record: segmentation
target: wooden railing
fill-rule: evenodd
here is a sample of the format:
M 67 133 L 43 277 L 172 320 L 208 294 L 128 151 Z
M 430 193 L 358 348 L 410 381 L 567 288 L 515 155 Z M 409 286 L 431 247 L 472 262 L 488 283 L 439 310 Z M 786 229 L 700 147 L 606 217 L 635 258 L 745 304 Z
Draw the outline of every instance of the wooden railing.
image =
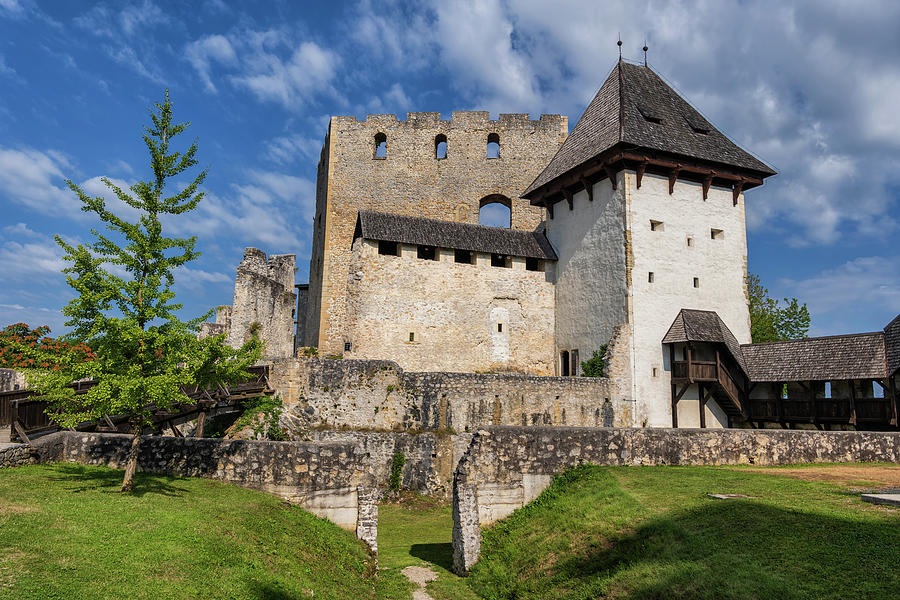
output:
M 852 403 L 850 398 L 818 398 L 814 400 L 793 398 L 757 399 L 750 400 L 750 421 L 808 423 L 851 423 L 854 404 L 856 411 L 855 420 L 859 423 L 888 423 L 892 416 L 892 408 L 889 398 L 863 397 L 856 397 Z
M 690 362 L 684 361 L 677 361 L 673 363 L 673 379 L 678 380 L 709 381 L 713 382 L 717 381 L 717 365 L 716 361 L 694 361 Z

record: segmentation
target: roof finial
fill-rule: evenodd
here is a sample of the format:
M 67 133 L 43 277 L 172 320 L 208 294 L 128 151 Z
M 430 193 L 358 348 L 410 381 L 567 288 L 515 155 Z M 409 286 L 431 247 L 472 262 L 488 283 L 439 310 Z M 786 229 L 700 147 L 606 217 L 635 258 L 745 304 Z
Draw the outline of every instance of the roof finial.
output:
M 643 45 L 644 61 L 644 66 L 646 67 L 648 66 L 647 59 L 647 54 L 648 48 L 647 43 L 645 38 L 644 47 Z
M 619 33 L 617 43 L 619 55 L 619 59 L 621 62 L 622 56 L 622 47 L 623 43 L 621 39 L 621 35 Z

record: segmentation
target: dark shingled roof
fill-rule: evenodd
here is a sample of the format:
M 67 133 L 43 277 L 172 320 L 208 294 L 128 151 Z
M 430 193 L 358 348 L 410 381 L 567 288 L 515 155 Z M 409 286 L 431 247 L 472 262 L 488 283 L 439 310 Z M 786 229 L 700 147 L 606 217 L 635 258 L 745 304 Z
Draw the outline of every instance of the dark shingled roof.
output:
M 739 147 L 714 127 L 695 109 L 648 67 L 619 61 L 553 159 L 523 194 L 527 196 L 534 191 L 620 143 L 627 145 L 629 149 L 641 148 L 694 158 L 754 172 L 759 178 L 775 174 L 771 168 Z M 648 119 L 659 120 L 655 124 Z
M 801 339 L 779 342 L 748 344 L 742 346 L 751 381 L 758 382 L 820 381 L 851 379 L 866 379 L 883 378 L 885 374 L 885 348 L 883 332 L 866 333 Z
M 682 309 L 663 339 L 662 343 L 686 342 L 690 341 L 725 344 L 728 350 L 744 371 L 746 371 L 741 346 L 730 330 L 721 319 L 716 312 L 710 311 L 687 309 Z
M 355 236 L 367 239 L 472 251 L 551 260 L 557 260 L 557 256 L 540 226 L 535 232 L 494 227 L 368 211 L 360 211 Z
M 894 374 L 900 367 L 900 314 L 890 323 L 884 329 L 886 355 L 888 370 L 888 374 Z

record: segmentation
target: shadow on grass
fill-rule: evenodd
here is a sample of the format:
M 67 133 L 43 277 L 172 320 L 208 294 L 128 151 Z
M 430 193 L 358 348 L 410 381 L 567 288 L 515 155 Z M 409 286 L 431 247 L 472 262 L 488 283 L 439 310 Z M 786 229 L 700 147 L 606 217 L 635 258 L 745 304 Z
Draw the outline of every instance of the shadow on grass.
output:
M 249 590 L 253 597 L 263 600 L 301 600 L 302 597 L 290 592 L 284 590 L 275 585 L 268 583 L 254 583 L 252 588 Z
M 119 470 L 93 467 L 70 463 L 57 463 L 52 466 L 53 470 L 60 475 L 51 479 L 71 484 L 68 490 L 75 493 L 86 491 L 119 492 L 125 472 Z M 178 497 L 182 496 L 186 489 L 173 484 L 178 478 L 148 473 L 135 473 L 133 496 L 139 497 L 149 494 Z
M 792 510 L 754 502 L 730 500 L 684 511 L 676 511 L 647 521 L 637 529 L 604 538 L 581 539 L 566 533 L 569 546 L 559 553 L 560 559 L 548 567 L 541 564 L 553 550 L 549 547 L 516 550 L 520 533 L 530 528 L 524 520 L 500 539 L 487 530 L 482 563 L 476 566 L 474 580 L 487 598 L 592 598 L 610 595 L 620 598 L 884 598 L 893 597 L 900 584 L 900 528 L 884 522 L 867 522 L 800 510 Z M 507 565 L 499 564 L 511 555 L 516 558 Z
M 426 544 L 412 544 L 410 548 L 410 555 L 445 569 L 449 571 L 452 570 L 452 547 L 451 543 L 428 543 Z

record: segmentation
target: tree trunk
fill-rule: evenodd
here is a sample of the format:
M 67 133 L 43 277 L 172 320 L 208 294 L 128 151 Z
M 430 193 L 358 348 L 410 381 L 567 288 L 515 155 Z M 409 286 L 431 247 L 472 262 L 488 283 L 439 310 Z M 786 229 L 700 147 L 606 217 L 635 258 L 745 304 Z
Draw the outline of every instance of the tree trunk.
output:
M 132 429 L 133 436 L 131 445 L 126 464 L 126 467 L 121 492 L 132 492 L 134 488 L 133 478 L 137 468 L 142 430 L 140 422 L 132 422 L 133 431 Z

